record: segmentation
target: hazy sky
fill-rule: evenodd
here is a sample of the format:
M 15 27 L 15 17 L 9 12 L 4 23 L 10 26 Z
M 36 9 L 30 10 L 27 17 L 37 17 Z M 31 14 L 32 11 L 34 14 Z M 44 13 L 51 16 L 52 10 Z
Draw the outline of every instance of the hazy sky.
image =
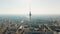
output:
M 60 14 L 60 0 L 0 0 L 0 14 L 28 14 L 29 12 L 29 2 L 31 5 L 31 10 L 32 14 Z

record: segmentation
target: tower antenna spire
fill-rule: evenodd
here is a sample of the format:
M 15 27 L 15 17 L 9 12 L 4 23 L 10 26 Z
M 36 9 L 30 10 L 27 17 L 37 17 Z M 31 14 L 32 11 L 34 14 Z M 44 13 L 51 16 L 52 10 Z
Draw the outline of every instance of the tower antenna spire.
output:
M 29 15 L 31 18 L 31 0 L 29 0 Z

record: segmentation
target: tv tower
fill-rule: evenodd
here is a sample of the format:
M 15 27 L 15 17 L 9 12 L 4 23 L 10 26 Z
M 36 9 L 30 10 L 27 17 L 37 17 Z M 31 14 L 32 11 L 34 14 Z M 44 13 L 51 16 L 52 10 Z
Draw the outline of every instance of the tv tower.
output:
M 29 4 L 29 28 L 31 28 L 31 14 L 32 16 L 31 11 L 31 1 Z

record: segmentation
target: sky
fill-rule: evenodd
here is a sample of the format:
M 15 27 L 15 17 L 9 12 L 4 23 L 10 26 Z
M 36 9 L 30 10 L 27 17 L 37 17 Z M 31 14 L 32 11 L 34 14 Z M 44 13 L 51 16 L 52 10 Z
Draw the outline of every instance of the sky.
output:
M 30 10 L 29 8 L 31 7 L 31 13 L 34 14 L 60 14 L 60 0 L 0 0 L 0 14 L 28 14 Z

